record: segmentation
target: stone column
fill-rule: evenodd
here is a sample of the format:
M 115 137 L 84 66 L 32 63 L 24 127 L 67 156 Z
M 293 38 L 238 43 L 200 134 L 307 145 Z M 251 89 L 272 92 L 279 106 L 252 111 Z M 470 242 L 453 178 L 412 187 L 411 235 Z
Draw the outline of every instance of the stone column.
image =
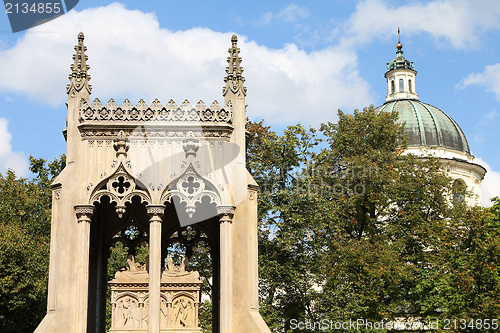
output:
M 160 316 L 161 298 L 160 293 L 161 281 L 161 235 L 162 217 L 166 206 L 160 205 L 147 205 L 147 213 L 150 218 L 149 245 L 149 290 L 148 323 L 148 333 L 160 333 Z
M 111 304 L 112 308 L 112 313 L 111 324 L 111 328 L 114 328 L 116 325 L 116 309 L 117 305 L 115 302 Z
M 143 326 L 144 310 L 144 303 L 139 303 L 139 327 L 142 328 Z
M 217 206 L 217 212 L 220 218 L 220 298 L 220 333 L 231 333 L 232 303 L 232 275 L 233 271 L 232 262 L 232 221 L 235 209 L 233 206 Z
M 172 325 L 172 304 L 171 300 L 167 302 L 167 326 L 169 329 Z M 169 298 L 171 298 L 170 296 Z
M 90 234 L 90 226 L 91 218 L 94 212 L 95 207 L 92 205 L 78 205 L 74 206 L 78 222 L 78 251 L 77 274 L 77 284 L 76 305 L 77 309 L 76 324 L 76 333 L 87 333 L 87 318 L 88 300 L 89 268 Z

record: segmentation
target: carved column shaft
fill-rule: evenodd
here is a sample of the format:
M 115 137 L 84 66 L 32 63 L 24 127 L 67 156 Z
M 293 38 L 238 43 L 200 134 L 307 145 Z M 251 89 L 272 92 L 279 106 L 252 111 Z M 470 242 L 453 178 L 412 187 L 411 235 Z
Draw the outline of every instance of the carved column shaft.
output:
M 112 311 L 111 326 L 112 328 L 116 327 L 116 309 L 117 305 L 116 303 L 112 303 Z
M 148 331 L 150 333 L 160 333 L 160 325 L 161 315 L 160 311 L 161 307 L 161 296 L 160 294 L 161 288 L 161 231 L 162 217 L 164 213 L 165 206 L 161 205 L 147 205 L 147 212 L 150 218 L 149 249 L 149 284 Z
M 233 271 L 232 258 L 232 220 L 234 213 L 235 207 L 229 206 L 221 206 L 217 208 L 217 212 L 220 217 L 220 297 L 220 333 L 231 333 L 232 323 L 231 324 L 232 312 L 232 285 L 233 281 L 232 276 Z
M 167 326 L 169 329 L 172 325 L 172 303 L 170 302 L 168 303 L 167 304 Z
M 144 303 L 139 303 L 139 327 L 142 328 L 143 326 L 144 310 Z
M 77 322 L 75 326 L 77 333 L 87 333 L 87 322 L 88 296 L 89 266 L 90 231 L 90 223 L 95 207 L 91 205 L 75 205 L 75 210 L 78 222 L 78 251 L 77 274 L 77 291 L 76 298 L 77 314 L 76 318 Z

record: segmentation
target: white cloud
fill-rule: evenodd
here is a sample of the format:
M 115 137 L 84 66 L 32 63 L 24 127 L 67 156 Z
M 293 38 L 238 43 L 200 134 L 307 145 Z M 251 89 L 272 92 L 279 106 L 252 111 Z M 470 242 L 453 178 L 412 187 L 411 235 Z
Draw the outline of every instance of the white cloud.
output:
M 476 157 L 474 162 L 483 166 L 487 171 L 486 175 L 481 184 L 481 197 L 483 206 L 491 206 L 490 198 L 497 196 L 500 196 L 500 172 L 492 170 L 491 166 L 487 163 L 481 158 Z
M 3 70 L 0 80 L 0 89 L 17 91 L 54 106 L 61 105 L 66 98 L 65 87 L 78 32 L 84 30 L 94 91 L 91 98 L 100 97 L 103 103 L 112 96 L 119 104 L 126 97 L 135 102 L 142 97 L 149 103 L 156 97 L 166 104 L 171 97 L 179 104 L 187 97 L 194 105 L 201 98 L 207 104 L 216 98 L 220 100 L 231 33 L 220 33 L 208 29 L 198 28 L 175 32 L 161 28 L 154 14 L 126 9 L 123 5 L 115 3 L 104 7 L 87 9 L 80 12 L 74 10 L 59 18 L 31 30 L 11 48 L 0 52 L 0 66 Z M 239 44 L 248 88 L 248 115 L 252 118 L 263 118 L 270 122 L 289 124 L 300 121 L 312 124 L 336 119 L 336 109 L 341 108 L 347 111 L 370 104 L 369 85 L 357 73 L 357 58 L 355 53 L 342 48 L 329 48 L 308 53 L 291 44 L 281 49 L 270 49 L 240 36 Z
M 471 85 L 477 85 L 486 87 L 486 91 L 493 92 L 498 100 L 500 101 L 500 63 L 497 64 L 485 66 L 485 70 L 481 73 L 471 73 L 457 84 L 456 88 L 463 89 Z
M 258 20 L 253 23 L 257 26 L 262 26 L 271 23 L 274 16 L 273 12 L 265 12 Z
M 305 7 L 301 7 L 295 4 L 290 4 L 285 8 L 278 12 L 277 17 L 280 18 L 285 21 L 289 22 L 294 21 L 298 19 L 303 19 L 308 17 L 309 16 L 309 12 L 307 8 Z
M 305 7 L 301 7 L 293 3 L 282 9 L 276 13 L 272 12 L 265 12 L 259 19 L 254 22 L 255 25 L 260 26 L 266 25 L 272 23 L 273 20 L 279 20 L 290 23 L 290 22 L 294 22 L 300 19 L 304 19 L 309 17 L 309 10 Z
M 346 35 L 342 38 L 342 44 L 355 46 L 366 43 L 377 37 L 384 36 L 393 38 L 397 27 L 401 27 L 403 36 L 424 32 L 430 34 L 438 42 L 445 41 L 446 44 L 458 49 L 464 49 L 472 47 L 478 47 L 480 43 L 478 35 L 481 30 L 500 27 L 500 1 L 482 0 L 440 0 L 425 2 L 413 2 L 400 6 L 393 6 L 390 2 L 381 0 L 365 0 L 358 4 L 355 12 L 345 24 Z
M 11 169 L 16 172 L 16 175 L 23 177 L 28 174 L 28 164 L 27 159 L 22 152 L 13 152 L 11 142 L 12 137 L 8 130 L 8 123 L 6 119 L 0 117 L 0 172 L 2 173 L 9 169 Z

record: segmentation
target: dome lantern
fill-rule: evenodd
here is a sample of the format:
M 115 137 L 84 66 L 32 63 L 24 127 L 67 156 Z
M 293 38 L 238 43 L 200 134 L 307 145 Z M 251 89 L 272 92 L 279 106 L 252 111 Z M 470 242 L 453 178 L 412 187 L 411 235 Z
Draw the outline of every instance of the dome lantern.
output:
M 387 71 L 385 74 L 388 86 L 388 93 L 386 98 L 386 102 L 402 99 L 412 99 L 419 100 L 417 93 L 416 95 L 415 78 L 417 73 L 413 66 L 413 62 L 411 62 L 404 57 L 402 48 L 403 46 L 400 41 L 400 32 L 398 27 L 398 40 L 396 56 L 390 63 L 387 63 Z

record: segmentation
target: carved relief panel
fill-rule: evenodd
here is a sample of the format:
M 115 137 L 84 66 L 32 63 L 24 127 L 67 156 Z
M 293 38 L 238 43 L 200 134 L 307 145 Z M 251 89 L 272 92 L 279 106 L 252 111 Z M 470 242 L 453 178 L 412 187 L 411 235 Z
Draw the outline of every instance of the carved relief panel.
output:
M 160 328 L 161 333 L 181 332 L 203 332 L 198 326 L 198 309 L 201 285 L 198 272 L 186 271 L 186 260 L 179 266 L 175 266 L 170 259 L 167 268 L 162 272 L 161 285 Z M 129 267 L 116 272 L 114 279 L 108 283 L 111 288 L 112 322 L 110 332 L 116 333 L 137 332 L 148 332 L 148 273 L 145 266 L 135 264 L 133 260 L 129 260 Z

